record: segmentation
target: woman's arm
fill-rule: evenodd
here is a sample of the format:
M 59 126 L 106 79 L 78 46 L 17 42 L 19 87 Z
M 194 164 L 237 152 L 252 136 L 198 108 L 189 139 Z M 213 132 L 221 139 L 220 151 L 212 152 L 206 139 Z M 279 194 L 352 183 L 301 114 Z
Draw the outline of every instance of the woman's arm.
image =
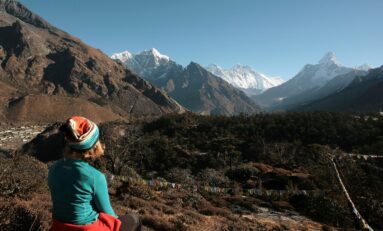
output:
M 102 174 L 97 174 L 95 177 L 94 187 L 95 193 L 95 202 L 97 209 L 101 212 L 102 212 L 106 213 L 115 217 L 118 217 L 113 210 L 113 209 L 110 203 L 109 197 L 107 184 L 105 176 Z

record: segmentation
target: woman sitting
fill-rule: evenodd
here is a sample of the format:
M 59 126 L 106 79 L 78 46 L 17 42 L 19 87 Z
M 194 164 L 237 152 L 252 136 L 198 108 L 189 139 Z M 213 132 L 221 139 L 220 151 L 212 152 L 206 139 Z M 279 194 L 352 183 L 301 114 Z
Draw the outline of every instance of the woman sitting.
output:
M 101 157 L 104 153 L 105 146 L 99 140 L 99 128 L 95 123 L 83 117 L 77 116 L 72 116 L 59 130 L 64 132 L 67 145 L 64 151 L 64 158 L 52 165 L 49 171 L 48 180 L 48 184 L 50 189 L 53 205 L 53 222 L 51 231 L 114 231 L 137 230 L 141 230 L 141 225 L 138 218 L 133 216 L 128 215 L 118 218 L 113 209 L 110 203 L 106 179 L 102 173 L 90 165 L 87 161 Z

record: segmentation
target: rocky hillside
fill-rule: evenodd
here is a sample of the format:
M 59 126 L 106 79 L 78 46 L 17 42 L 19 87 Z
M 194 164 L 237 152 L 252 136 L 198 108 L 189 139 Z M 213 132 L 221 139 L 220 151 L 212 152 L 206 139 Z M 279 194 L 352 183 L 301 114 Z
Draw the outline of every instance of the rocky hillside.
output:
M 97 108 L 112 116 L 108 120 L 129 115 L 157 115 L 172 112 L 181 112 L 185 110 L 168 96 L 136 75 L 125 69 L 123 65 L 115 62 L 99 50 L 91 47 L 69 34 L 51 25 L 37 15 L 31 12 L 19 2 L 10 0 L 0 0 L 0 84 L 2 88 L 0 92 L 0 115 L 3 119 L 14 120 L 11 111 L 22 111 L 27 114 L 33 112 L 35 117 L 39 117 L 38 111 L 31 109 L 35 106 L 26 104 L 43 100 L 50 115 L 46 120 L 62 118 L 62 114 L 52 109 L 57 103 L 62 103 L 63 109 L 75 113 L 82 113 L 83 107 L 88 109 Z M 26 100 L 28 95 L 32 95 L 33 100 Z M 52 95 L 56 97 L 44 97 Z M 79 100 L 68 98 L 78 98 Z

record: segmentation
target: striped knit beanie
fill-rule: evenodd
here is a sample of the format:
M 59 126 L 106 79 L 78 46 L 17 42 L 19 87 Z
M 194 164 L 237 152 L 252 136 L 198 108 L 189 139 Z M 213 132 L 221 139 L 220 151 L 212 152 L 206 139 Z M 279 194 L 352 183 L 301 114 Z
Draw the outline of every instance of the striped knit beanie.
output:
M 66 125 L 66 134 L 68 138 L 68 143 L 70 148 L 76 150 L 86 150 L 92 148 L 98 140 L 99 136 L 99 129 L 97 125 L 93 122 L 83 117 L 79 116 L 73 116 L 67 120 Z

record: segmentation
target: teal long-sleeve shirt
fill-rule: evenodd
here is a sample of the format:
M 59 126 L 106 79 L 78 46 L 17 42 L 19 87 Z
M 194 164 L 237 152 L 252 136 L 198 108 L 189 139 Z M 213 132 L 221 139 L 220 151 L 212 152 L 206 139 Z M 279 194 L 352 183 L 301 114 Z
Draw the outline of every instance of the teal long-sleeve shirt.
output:
M 67 223 L 82 225 L 83 224 L 90 224 L 97 220 L 99 212 L 104 212 L 110 215 L 117 217 L 112 208 L 110 203 L 106 179 L 102 173 L 84 161 L 64 158 L 64 159 L 58 161 L 49 168 L 48 183 L 50 189 L 53 205 L 53 217 L 58 220 Z

